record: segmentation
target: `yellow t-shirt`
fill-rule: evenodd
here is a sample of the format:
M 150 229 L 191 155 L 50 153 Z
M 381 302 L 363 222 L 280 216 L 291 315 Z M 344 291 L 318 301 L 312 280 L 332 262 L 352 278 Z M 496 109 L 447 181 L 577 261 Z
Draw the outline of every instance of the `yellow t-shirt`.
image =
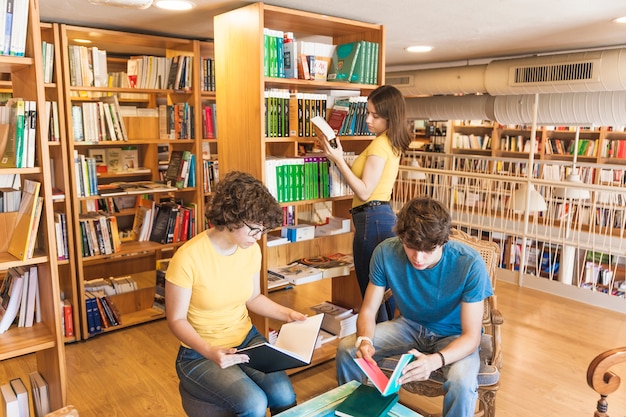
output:
M 375 138 L 359 156 L 355 160 L 351 168 L 353 173 L 359 178 L 362 178 L 366 160 L 371 155 L 379 156 L 385 160 L 385 164 L 381 178 L 367 201 L 362 201 L 354 195 L 352 207 L 356 207 L 373 200 L 384 201 L 390 201 L 393 187 L 399 170 L 400 156 L 395 154 L 390 141 L 385 132 Z
M 217 253 L 207 234 L 201 233 L 179 248 L 170 262 L 166 275 L 167 281 L 184 288 L 192 288 L 192 293 L 187 318 L 192 326 L 204 340 L 212 346 L 229 347 L 239 346 L 252 326 L 245 302 L 253 295 L 253 276 L 260 271 L 261 255 L 259 245 L 254 245 L 246 249 L 238 248 L 232 255 L 226 256 Z

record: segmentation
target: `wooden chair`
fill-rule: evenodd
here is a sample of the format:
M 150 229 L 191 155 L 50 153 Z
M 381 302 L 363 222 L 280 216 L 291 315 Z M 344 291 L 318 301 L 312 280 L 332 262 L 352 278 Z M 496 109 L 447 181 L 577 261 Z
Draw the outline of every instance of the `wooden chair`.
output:
M 503 318 L 497 307 L 495 294 L 484 301 L 483 325 L 484 331 L 481 341 L 480 349 L 481 365 L 478 377 L 478 402 L 475 416 L 494 417 L 496 394 L 499 388 L 499 376 L 502 365 L 501 332 L 501 326 L 503 322 Z M 452 229 L 451 240 L 462 242 L 473 248 L 480 253 L 485 262 L 495 293 L 496 272 L 500 259 L 500 249 L 497 243 L 481 240 L 456 229 Z M 402 388 L 410 393 L 431 397 L 443 396 L 443 376 L 440 370 L 433 373 L 429 380 L 405 383 Z M 395 368 L 393 357 L 382 361 L 380 365 L 383 370 L 387 371 Z M 417 409 L 425 417 L 434 417 L 441 416 L 441 413 L 429 414 L 425 410 Z M 385 299 L 392 294 L 388 290 Z
M 615 365 L 626 362 L 626 347 L 622 347 L 615 349 L 609 350 L 600 354 L 593 359 L 590 364 L 587 371 L 587 382 L 590 387 L 600 394 L 600 398 L 597 403 L 596 410 L 593 417 L 608 417 L 608 404 L 607 399 L 608 395 L 616 391 L 620 387 L 621 378 L 609 369 Z

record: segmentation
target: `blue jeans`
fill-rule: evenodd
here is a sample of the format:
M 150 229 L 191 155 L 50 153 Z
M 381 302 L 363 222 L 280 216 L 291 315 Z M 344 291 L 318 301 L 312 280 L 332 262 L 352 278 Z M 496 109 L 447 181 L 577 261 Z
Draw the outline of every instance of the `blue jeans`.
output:
M 283 372 L 264 373 L 244 365 L 235 365 L 223 369 L 213 361 L 205 358 L 194 350 L 181 346 L 176 361 L 176 370 L 182 384 L 186 390 L 199 399 L 232 411 L 239 417 L 265 417 L 268 406 L 273 415 L 296 405 L 296 396 L 288 376 Z M 243 343 L 236 348 L 241 348 L 267 341 L 253 326 Z
M 396 217 L 390 205 L 380 205 L 366 208 L 366 209 L 352 215 L 355 232 L 353 243 L 353 252 L 355 271 L 362 297 L 363 296 L 369 282 L 370 261 L 373 252 L 377 245 L 386 239 L 395 236 L 393 229 L 396 223 Z M 379 311 L 377 321 L 384 321 L 392 318 L 395 310 L 395 302 L 392 296 Z
M 402 354 L 413 348 L 426 354 L 433 353 L 442 349 L 459 336 L 440 337 L 418 324 L 402 317 L 393 320 L 377 324 L 373 340 L 376 351 L 374 360 L 379 361 L 387 357 Z M 443 403 L 443 417 L 473 417 L 476 404 L 478 387 L 477 378 L 480 365 L 478 349 L 470 355 L 443 368 L 444 381 L 443 388 L 445 393 Z M 353 359 L 356 353 L 355 343 L 356 335 L 354 334 L 343 339 L 339 345 L 336 358 L 337 378 L 340 385 L 352 380 L 356 380 L 366 384 L 365 375 L 356 364 Z

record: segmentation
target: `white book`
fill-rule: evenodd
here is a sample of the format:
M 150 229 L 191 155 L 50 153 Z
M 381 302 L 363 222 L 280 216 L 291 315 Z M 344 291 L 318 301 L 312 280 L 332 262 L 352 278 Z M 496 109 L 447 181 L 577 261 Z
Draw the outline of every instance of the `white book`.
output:
M 305 284 L 323 279 L 323 272 L 315 268 L 295 262 L 288 265 L 279 266 L 268 268 L 269 272 L 277 276 L 284 278 L 292 284 L 297 285 Z
M 19 417 L 19 407 L 17 398 L 10 384 L 6 384 L 0 385 L 0 389 L 2 405 L 2 410 L 3 416 L 12 417 Z
M 280 330 L 275 344 L 271 344 L 267 342 L 238 350 L 238 353 L 243 353 L 249 356 L 249 361 L 246 365 L 267 373 L 309 365 L 311 361 L 316 344 L 323 317 L 321 313 L 301 321 L 295 321 L 283 324 Z
M 28 390 L 20 377 L 10 380 L 10 384 L 17 398 L 19 413 L 16 417 L 29 417 L 30 415 L 29 397 Z
M 29 374 L 30 382 L 32 390 L 33 404 L 35 413 L 35 417 L 43 417 L 50 412 L 50 404 L 48 390 L 48 384 L 38 371 L 34 371 Z
M 26 310 L 28 294 L 28 286 L 29 282 L 28 278 L 29 272 L 27 268 L 20 266 L 18 269 L 24 279 L 24 283 L 23 285 L 20 303 L 20 307 L 18 315 L 18 327 L 25 327 L 26 314 L 27 314 Z
M 10 268 L 0 288 L 0 296 L 1 300 L 0 309 L 0 333 L 3 333 L 7 331 L 15 319 L 18 313 L 21 300 L 22 289 L 24 284 L 24 280 L 20 273 L 14 268 Z
M 28 277 L 28 290 L 27 303 L 26 314 L 25 327 L 31 327 L 35 320 L 36 298 L 38 291 L 38 271 L 37 266 L 30 266 Z

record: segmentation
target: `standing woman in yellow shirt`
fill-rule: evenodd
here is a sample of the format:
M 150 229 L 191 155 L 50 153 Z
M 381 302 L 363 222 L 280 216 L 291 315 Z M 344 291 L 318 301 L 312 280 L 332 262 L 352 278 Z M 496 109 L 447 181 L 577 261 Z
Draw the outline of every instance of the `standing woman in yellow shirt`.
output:
M 316 128 L 316 133 L 327 157 L 337 166 L 343 177 L 354 193 L 354 197 L 351 211 L 355 232 L 353 244 L 353 252 L 356 276 L 363 296 L 369 280 L 369 264 L 374 248 L 382 241 L 394 235 L 393 229 L 396 222 L 396 217 L 390 205 L 391 193 L 398 174 L 400 159 L 403 152 L 408 149 L 411 139 L 407 123 L 404 97 L 397 88 L 385 84 L 374 90 L 368 97 L 368 113 L 366 121 L 369 131 L 376 136 L 350 167 L 343 158 L 343 149 L 338 139 L 336 148 L 331 147 L 329 142 L 320 130 Z M 395 303 L 391 301 L 379 313 L 378 322 L 393 318 Z

